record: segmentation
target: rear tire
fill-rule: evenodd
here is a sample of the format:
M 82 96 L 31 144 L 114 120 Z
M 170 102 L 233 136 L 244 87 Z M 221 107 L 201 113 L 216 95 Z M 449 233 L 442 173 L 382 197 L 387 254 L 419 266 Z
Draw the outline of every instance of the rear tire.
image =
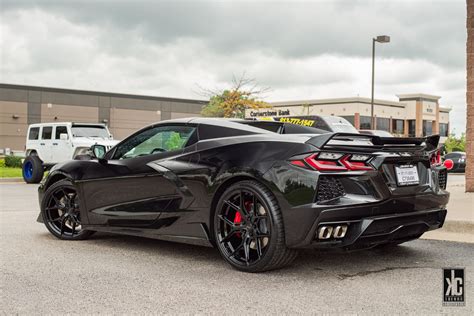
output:
M 214 213 L 214 220 L 213 231 L 216 245 L 222 257 L 235 269 L 246 272 L 262 272 L 282 268 L 292 263 L 298 251 L 286 248 L 284 227 L 280 208 L 272 192 L 258 182 L 249 180 L 236 183 L 229 187 L 220 198 Z
M 26 183 L 38 183 L 42 180 L 44 173 L 44 168 L 42 162 L 39 158 L 40 157 L 33 155 L 29 155 L 31 156 L 26 157 L 23 163 L 22 168 L 22 172 L 23 178 Z

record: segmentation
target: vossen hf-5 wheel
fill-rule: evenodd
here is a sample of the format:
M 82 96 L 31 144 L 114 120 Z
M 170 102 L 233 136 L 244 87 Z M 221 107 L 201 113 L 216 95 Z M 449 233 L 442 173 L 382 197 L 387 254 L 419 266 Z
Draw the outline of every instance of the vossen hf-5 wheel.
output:
M 232 267 L 245 272 L 261 272 L 281 268 L 291 263 L 296 257 L 298 251 L 288 249 L 285 244 L 283 221 L 280 209 L 274 196 L 265 186 L 255 181 L 243 181 L 230 186 L 221 196 L 214 214 L 214 230 L 215 242 L 222 256 Z
M 62 180 L 55 183 L 47 189 L 41 207 L 42 211 L 43 221 L 48 230 L 57 238 L 68 240 L 80 240 L 85 239 L 94 233 L 93 231 L 83 230 L 81 223 L 81 218 L 79 210 L 80 201 L 76 189 L 70 180 Z
M 38 156 L 34 155 L 30 155 L 24 159 L 24 161 L 22 165 L 22 172 L 23 178 L 26 183 L 39 183 L 42 179 L 44 174 L 44 170 L 42 162 Z

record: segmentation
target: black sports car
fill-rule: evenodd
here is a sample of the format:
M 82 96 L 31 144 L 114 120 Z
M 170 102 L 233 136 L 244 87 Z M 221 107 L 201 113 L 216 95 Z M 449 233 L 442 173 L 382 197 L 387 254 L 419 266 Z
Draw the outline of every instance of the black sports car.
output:
M 446 168 L 447 168 L 449 172 L 465 172 L 466 164 L 466 153 L 464 152 L 453 152 L 446 154 L 444 157 L 444 164 Z
M 401 243 L 421 236 L 424 232 L 441 227 L 445 219 L 449 193 L 445 191 L 447 174 L 437 155 L 438 136 L 423 138 L 381 138 L 377 136 L 345 133 L 293 134 L 295 127 L 278 122 L 268 122 L 231 121 L 220 119 L 192 118 L 160 122 L 142 129 L 121 142 L 106 153 L 101 145 L 91 147 L 95 157 L 89 160 L 78 160 L 56 165 L 39 186 L 41 212 L 38 218 L 55 237 L 68 240 L 86 239 L 95 231 L 133 235 L 217 247 L 224 259 L 238 270 L 256 272 L 279 268 L 293 262 L 299 248 L 335 248 L 354 249 Z

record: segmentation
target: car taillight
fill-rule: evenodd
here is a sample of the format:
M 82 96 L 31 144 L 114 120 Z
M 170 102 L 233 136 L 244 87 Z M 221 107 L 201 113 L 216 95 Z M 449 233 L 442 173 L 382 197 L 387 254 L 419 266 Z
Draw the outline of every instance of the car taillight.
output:
M 373 170 L 374 168 L 369 164 L 370 156 L 366 155 L 321 152 L 319 153 L 314 153 L 308 156 L 298 159 L 290 160 L 290 163 L 296 166 L 321 171 L 354 171 Z
M 430 157 L 430 165 L 432 166 L 436 166 L 441 165 L 442 161 L 441 160 L 441 151 L 439 150 L 437 150 L 431 154 Z

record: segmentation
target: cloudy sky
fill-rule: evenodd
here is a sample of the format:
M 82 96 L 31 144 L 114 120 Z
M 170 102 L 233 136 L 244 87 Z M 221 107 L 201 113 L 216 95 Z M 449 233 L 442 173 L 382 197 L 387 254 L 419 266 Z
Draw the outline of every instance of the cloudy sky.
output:
M 10 83 L 188 98 L 201 98 L 199 86 L 209 88 L 225 88 L 234 74 L 238 76 L 244 72 L 262 86 L 271 88 L 266 101 L 359 96 L 370 97 L 371 63 L 371 38 L 380 34 L 391 35 L 391 44 L 377 44 L 376 77 L 376 98 L 396 100 L 396 94 L 420 92 L 442 96 L 441 105 L 453 107 L 450 118 L 457 134 L 465 130 L 465 78 L 466 0 L 372 1 L 367 0 L 333 1 L 156 1 L 0 0 L 1 7 L 0 24 L 1 31 L 0 82 Z

